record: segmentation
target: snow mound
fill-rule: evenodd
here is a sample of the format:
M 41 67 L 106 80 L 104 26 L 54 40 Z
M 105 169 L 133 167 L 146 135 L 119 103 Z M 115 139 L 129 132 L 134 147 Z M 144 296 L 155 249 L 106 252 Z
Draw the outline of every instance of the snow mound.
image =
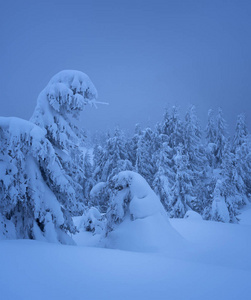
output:
M 97 208 L 93 207 L 92 207 L 84 213 L 81 217 L 79 223 L 78 229 L 80 230 L 84 229 L 83 230 L 97 234 L 101 234 L 103 232 L 105 224 L 104 220 L 102 215 Z
M 115 189 L 118 190 L 116 197 L 117 201 L 120 197 L 120 194 L 124 192 L 125 189 L 128 189 L 131 198 L 129 206 L 129 211 L 132 218 L 134 220 L 143 218 L 159 213 L 166 215 L 165 211 L 157 196 L 142 176 L 134 172 L 130 171 L 124 171 L 119 173 L 119 174 L 112 179 L 116 182 Z
M 113 177 L 112 182 L 112 187 L 113 195 L 110 208 L 108 209 L 107 218 L 108 220 L 108 227 L 111 232 L 108 233 L 106 247 L 132 251 L 153 252 L 158 251 L 161 249 L 167 249 L 170 245 L 170 240 L 180 240 L 180 236 L 176 232 L 169 223 L 167 215 L 159 199 L 142 176 L 132 171 L 124 171 Z M 113 227 L 109 225 L 109 224 L 117 224 Z
M 192 210 L 188 210 L 185 215 L 184 217 L 185 219 L 194 220 L 198 221 L 203 220 L 201 215 L 198 213 Z

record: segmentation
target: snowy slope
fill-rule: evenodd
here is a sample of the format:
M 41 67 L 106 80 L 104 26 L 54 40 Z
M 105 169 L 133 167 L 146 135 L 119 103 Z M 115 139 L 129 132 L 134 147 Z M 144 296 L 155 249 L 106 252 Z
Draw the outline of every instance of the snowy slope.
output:
M 169 221 L 183 238 L 182 249 L 175 239 L 169 238 L 170 248 L 162 252 L 136 252 L 80 246 L 66 246 L 27 240 L 5 241 L 0 241 L 0 299 L 18 299 L 22 300 L 37 299 L 165 299 L 250 299 L 251 289 L 250 283 L 251 273 L 251 224 L 225 224 L 189 218 L 187 219 L 173 219 Z M 251 209 L 244 211 L 245 219 L 251 219 Z M 76 238 L 81 244 L 81 237 L 88 235 L 82 233 Z M 89 242 L 93 244 L 93 239 L 89 233 Z

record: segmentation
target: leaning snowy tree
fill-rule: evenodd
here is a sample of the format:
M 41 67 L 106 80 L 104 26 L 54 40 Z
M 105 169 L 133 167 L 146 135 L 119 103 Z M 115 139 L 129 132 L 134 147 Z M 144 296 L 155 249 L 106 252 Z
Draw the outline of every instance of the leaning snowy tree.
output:
M 0 232 L 0 237 L 7 238 L 23 238 L 45 240 L 52 242 L 73 243 L 72 239 L 66 234 L 75 232 L 75 227 L 72 221 L 70 212 L 75 209 L 75 193 L 59 161 L 52 145 L 46 137 L 46 131 L 30 122 L 16 118 L 0 118 L 0 218 L 3 228 L 10 228 L 7 230 Z
M 45 240 L 64 243 L 73 243 L 68 234 L 76 231 L 71 217 L 79 210 L 78 204 L 84 198 L 83 187 L 86 172 L 83 172 L 84 156 L 79 147 L 82 141 L 83 135 L 76 125 L 75 120 L 86 104 L 91 104 L 95 105 L 97 96 L 96 90 L 87 75 L 77 71 L 64 71 L 53 77 L 45 89 L 40 93 L 36 109 L 30 122 L 15 118 L 0 118 L 0 231 L 0 236 L 8 238 L 12 237 Z
M 46 130 L 46 137 L 54 147 L 56 154 L 69 182 L 75 193 L 75 200 L 78 206 L 71 214 L 77 214 L 83 209 L 84 195 L 83 187 L 85 186 L 84 165 L 84 157 L 81 149 L 84 139 L 84 133 L 76 123 L 80 113 L 84 108 L 88 104 L 96 106 L 97 91 L 93 84 L 87 75 L 79 71 L 68 70 L 60 72 L 52 78 L 44 90 L 39 95 L 36 108 L 32 117 L 31 122 Z

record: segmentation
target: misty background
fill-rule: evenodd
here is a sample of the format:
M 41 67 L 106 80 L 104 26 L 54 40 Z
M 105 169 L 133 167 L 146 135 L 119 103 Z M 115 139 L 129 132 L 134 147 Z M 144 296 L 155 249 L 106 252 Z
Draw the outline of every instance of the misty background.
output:
M 109 106 L 101 105 L 96 109 L 87 108 L 81 116 L 81 122 L 84 128 L 90 131 L 111 129 L 116 125 L 132 131 L 136 123 L 141 123 L 143 127 L 154 126 L 156 122 L 161 120 L 165 107 L 180 106 L 183 115 L 190 104 L 195 104 L 202 128 L 206 126 L 207 114 L 208 109 L 222 107 L 225 118 L 229 126 L 229 132 L 233 133 L 235 126 L 237 114 L 245 112 L 249 131 L 251 127 L 251 86 L 250 81 L 251 59 L 251 1 L 139 1 L 135 0 L 119 1 L 57 1 L 0 1 L 0 28 L 1 36 L 0 59 L 1 116 L 15 116 L 26 119 L 30 118 L 35 108 L 37 97 L 53 75 L 64 69 L 76 69 L 84 72 L 91 78 L 99 93 L 99 101 L 109 102 Z

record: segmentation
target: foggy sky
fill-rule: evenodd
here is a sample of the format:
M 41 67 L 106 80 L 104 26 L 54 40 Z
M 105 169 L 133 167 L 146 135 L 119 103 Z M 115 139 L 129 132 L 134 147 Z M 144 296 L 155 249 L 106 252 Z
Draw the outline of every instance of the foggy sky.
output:
M 237 114 L 245 111 L 249 130 L 251 126 L 251 86 L 250 81 L 251 59 L 251 1 L 156 1 L 119 0 L 109 1 L 52 1 L 0 1 L 0 31 L 1 35 L 0 54 L 0 66 L 1 116 L 14 116 L 29 119 L 33 113 L 38 95 L 54 74 L 65 69 L 75 69 L 87 73 L 99 92 L 99 101 L 109 102 L 110 106 L 99 106 L 98 110 L 88 109 L 82 113 L 82 124 L 88 130 L 102 130 L 119 125 L 132 131 L 136 122 L 143 126 L 152 126 L 162 119 L 164 108 L 179 105 L 183 114 L 190 104 L 196 105 L 199 118 L 203 128 L 206 124 L 208 109 L 222 107 L 225 118 L 229 125 L 229 132 L 234 130 Z

